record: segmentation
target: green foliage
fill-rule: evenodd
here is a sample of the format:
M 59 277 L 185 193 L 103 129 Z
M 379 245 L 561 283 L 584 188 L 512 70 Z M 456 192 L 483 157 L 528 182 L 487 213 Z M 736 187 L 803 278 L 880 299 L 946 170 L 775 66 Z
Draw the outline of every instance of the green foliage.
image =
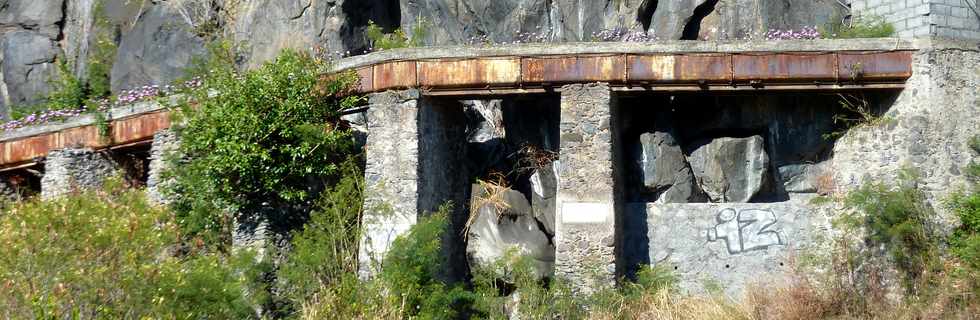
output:
M 406 316 L 422 319 L 455 319 L 469 314 L 476 297 L 473 293 L 459 286 L 448 285 L 438 278 L 447 264 L 442 249 L 442 242 L 448 227 L 448 214 L 451 210 L 451 203 L 440 207 L 438 211 L 421 220 L 406 234 L 395 239 L 384 259 L 384 263 L 379 279 L 390 294 L 389 303 L 399 303 L 405 306 Z
M 424 45 L 424 41 L 429 33 L 430 24 L 423 18 L 419 17 L 416 24 L 411 29 L 409 36 L 400 28 L 396 29 L 391 33 L 385 33 L 383 29 L 370 20 L 366 31 L 366 35 L 371 42 L 373 50 L 386 50 L 400 48 L 419 47 Z
M 980 180 L 980 164 L 971 162 L 967 167 L 967 173 L 973 184 L 969 193 L 963 193 L 955 194 L 949 202 L 949 208 L 959 217 L 960 225 L 954 232 L 950 240 L 951 251 L 970 267 L 974 270 L 980 271 Z M 974 152 L 980 154 L 980 136 L 976 136 L 970 140 L 970 145 Z
M 113 182 L 103 190 L 71 195 L 55 200 L 25 202 L 6 209 L 0 216 L 0 245 L 4 253 L 0 255 L 0 317 L 15 319 L 54 319 L 59 318 L 94 319 L 147 318 L 187 319 L 238 319 L 251 317 L 250 300 L 244 294 L 254 275 L 246 266 L 255 258 L 246 253 L 231 257 L 212 254 L 176 255 L 179 230 L 168 212 L 148 204 L 141 190 L 124 190 L 122 182 Z
M 105 12 L 105 0 L 101 0 L 96 2 L 93 15 L 96 28 L 94 36 L 95 41 L 90 50 L 88 56 L 88 62 L 86 71 L 87 81 L 87 97 L 90 102 L 99 99 L 110 96 L 110 76 L 111 70 L 117 51 L 117 46 L 113 38 L 112 32 L 113 28 L 112 24 Z
M 926 200 L 924 192 L 918 188 L 918 178 L 915 172 L 910 169 L 904 169 L 899 173 L 898 186 L 894 188 L 879 182 L 867 183 L 849 194 L 845 202 L 851 208 L 857 210 L 849 218 L 850 223 L 865 228 L 870 243 L 874 245 L 883 245 L 896 265 L 903 274 L 905 287 L 908 293 L 915 293 L 915 286 L 924 272 L 936 262 L 938 244 L 926 226 L 926 219 L 934 214 L 933 210 Z
M 83 82 L 74 76 L 71 65 L 64 61 L 59 61 L 57 65 L 59 77 L 53 84 L 54 88 L 50 93 L 48 97 L 48 107 L 53 110 L 57 110 L 80 107 L 84 104 L 86 97 L 85 87 Z
M 287 261 L 278 271 L 278 277 L 286 282 L 286 295 L 298 305 L 313 295 L 321 288 L 337 286 L 345 280 L 344 275 L 356 274 L 358 265 L 357 257 L 360 232 L 358 223 L 362 209 L 363 175 L 355 159 L 350 159 L 341 166 L 343 178 L 328 190 L 322 193 L 316 209 L 303 229 L 294 235 L 291 242 L 292 250 Z
M 240 73 L 234 69 L 234 54 L 228 44 L 213 47 L 211 57 L 203 61 L 196 71 L 203 73 L 203 86 L 187 91 L 188 100 L 178 110 L 177 120 L 183 123 L 175 129 L 181 139 L 180 154 L 190 160 L 175 167 L 176 182 L 170 192 L 177 196 L 172 206 L 191 234 L 208 233 L 220 235 L 230 219 L 229 213 L 259 206 L 262 201 L 274 208 L 310 207 L 324 185 L 338 181 L 342 172 L 340 164 L 353 152 L 353 141 L 348 130 L 340 130 L 335 124 L 340 110 L 354 106 L 362 100 L 355 96 L 338 97 L 354 84 L 356 78 L 349 73 L 325 82 L 321 75 L 328 70 L 325 62 L 302 53 L 285 50 L 279 57 L 256 70 Z M 289 218 L 291 210 L 279 210 Z
M 872 15 L 866 15 L 855 18 L 849 25 L 837 23 L 838 19 L 831 19 L 831 23 L 821 28 L 820 32 L 824 37 L 832 39 L 871 38 L 876 38 L 889 37 L 894 35 L 895 29 L 891 24 L 885 21 L 884 17 Z

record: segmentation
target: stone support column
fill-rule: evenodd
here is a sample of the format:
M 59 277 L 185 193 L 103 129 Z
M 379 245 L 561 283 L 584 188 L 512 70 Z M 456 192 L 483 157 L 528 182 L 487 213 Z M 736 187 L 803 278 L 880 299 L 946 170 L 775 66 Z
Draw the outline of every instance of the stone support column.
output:
M 586 293 L 601 286 L 613 284 L 616 272 L 616 210 L 614 169 L 614 131 L 611 127 L 615 103 L 607 84 L 576 84 L 564 86 L 561 91 L 560 147 L 561 167 L 559 171 L 557 201 L 559 215 L 556 224 L 556 275 L 571 281 L 576 291 Z
M 66 148 L 59 150 L 52 151 L 48 154 L 45 164 L 45 173 L 41 180 L 41 199 L 51 199 L 64 195 L 76 190 L 101 188 L 107 179 L 120 173 L 120 168 L 106 152 L 97 152 L 88 148 Z
M 168 169 L 168 157 L 179 148 L 179 144 L 176 134 L 172 131 L 168 129 L 155 133 L 150 151 L 146 193 L 149 200 L 154 203 L 162 205 L 168 204 L 171 200 L 165 196 L 163 190 L 171 181 L 164 179 L 162 173 Z
M 365 145 L 366 162 L 365 167 L 365 201 L 362 222 L 362 236 L 359 247 L 359 275 L 365 279 L 376 273 L 382 262 L 383 257 L 391 243 L 397 236 L 406 232 L 418 220 L 418 198 L 419 132 L 418 123 L 419 93 L 416 89 L 404 91 L 391 91 L 368 95 L 369 107 L 366 117 L 368 132 Z

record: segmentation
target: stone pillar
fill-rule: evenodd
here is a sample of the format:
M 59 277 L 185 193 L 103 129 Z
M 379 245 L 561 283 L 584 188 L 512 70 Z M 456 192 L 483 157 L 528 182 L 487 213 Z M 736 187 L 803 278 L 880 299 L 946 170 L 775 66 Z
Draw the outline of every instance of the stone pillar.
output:
M 365 167 L 365 202 L 362 223 L 362 236 L 359 248 L 359 275 L 365 279 L 376 273 L 383 257 L 392 241 L 416 223 L 418 216 L 418 186 L 419 142 L 418 115 L 419 93 L 416 89 L 404 91 L 391 91 L 368 95 L 369 107 L 366 118 L 368 133 L 365 145 L 366 162 Z
M 45 164 L 45 173 L 41 180 L 41 199 L 51 199 L 64 195 L 76 190 L 101 188 L 106 179 L 120 173 L 120 168 L 106 152 L 97 152 L 88 148 L 77 149 L 72 147 L 53 151 L 48 154 Z
M 153 140 L 150 151 L 146 193 L 149 200 L 154 203 L 162 205 L 168 204 L 173 199 L 168 199 L 164 194 L 163 190 L 171 181 L 163 178 L 163 172 L 168 169 L 167 157 L 178 149 L 179 145 L 176 134 L 173 131 L 169 130 L 163 130 L 155 134 Z
M 561 91 L 560 147 L 561 167 L 559 171 L 557 201 L 559 216 L 556 222 L 556 276 L 570 280 L 577 292 L 589 292 L 601 286 L 613 284 L 616 272 L 616 209 L 614 168 L 614 131 L 611 127 L 615 103 L 607 84 L 576 84 L 564 86 Z

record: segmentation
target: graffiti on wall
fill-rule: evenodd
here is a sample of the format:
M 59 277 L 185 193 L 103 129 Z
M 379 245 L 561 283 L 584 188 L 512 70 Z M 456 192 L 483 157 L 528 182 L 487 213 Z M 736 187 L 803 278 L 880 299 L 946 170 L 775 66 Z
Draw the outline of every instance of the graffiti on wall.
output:
M 727 208 L 720 211 L 716 218 L 718 224 L 707 231 L 708 240 L 712 242 L 722 240 L 726 242 L 729 254 L 738 254 L 756 250 L 762 250 L 774 245 L 780 245 L 785 244 L 778 231 L 769 229 L 777 222 L 775 214 L 772 210 L 752 209 L 736 210 L 731 208 Z

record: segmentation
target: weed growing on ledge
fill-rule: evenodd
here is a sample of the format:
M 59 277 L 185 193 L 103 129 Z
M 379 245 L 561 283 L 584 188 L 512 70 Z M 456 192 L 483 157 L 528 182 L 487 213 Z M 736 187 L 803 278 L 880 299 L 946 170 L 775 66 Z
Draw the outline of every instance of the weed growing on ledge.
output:
M 835 22 L 828 24 L 821 28 L 820 33 L 826 38 L 833 39 L 870 38 L 880 38 L 893 36 L 895 31 L 894 27 L 889 23 L 885 21 L 884 17 L 875 15 L 864 15 L 853 19 L 850 23 L 837 23 Z M 841 19 L 831 19 L 831 21 L 836 21 Z
M 895 120 L 888 116 L 880 115 L 876 113 L 867 97 L 863 94 L 858 95 L 848 94 L 838 94 L 838 103 L 841 108 L 842 112 L 835 113 L 833 118 L 835 124 L 842 125 L 845 129 L 829 133 L 822 135 L 827 140 L 839 138 L 846 134 L 849 130 L 866 127 L 878 127 L 891 123 Z
M 424 42 L 430 31 L 430 23 L 420 16 L 415 25 L 411 27 L 410 33 L 406 34 L 400 27 L 389 33 L 385 33 L 383 29 L 370 20 L 366 32 L 366 34 L 371 44 L 371 50 L 375 50 L 379 51 L 400 48 L 410 48 L 423 46 Z

